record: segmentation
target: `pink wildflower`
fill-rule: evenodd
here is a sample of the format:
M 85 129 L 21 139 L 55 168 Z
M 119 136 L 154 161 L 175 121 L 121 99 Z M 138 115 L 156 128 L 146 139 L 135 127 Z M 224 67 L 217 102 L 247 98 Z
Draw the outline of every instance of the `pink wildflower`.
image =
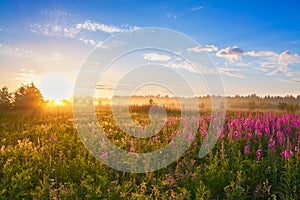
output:
M 247 144 L 244 148 L 244 153 L 247 154 L 250 152 L 250 149 L 248 145 Z
M 292 157 L 293 153 L 291 150 L 286 150 L 280 153 L 280 155 L 284 157 L 285 157 L 286 160 L 288 160 L 291 155 Z
M 102 152 L 102 156 L 101 154 L 102 159 L 106 159 L 108 155 L 108 151 Z
M 49 139 L 51 141 L 53 141 L 55 139 L 53 135 L 51 135 Z
M 260 149 L 258 149 L 256 153 L 256 156 L 257 160 L 260 160 L 262 156 L 262 150 Z

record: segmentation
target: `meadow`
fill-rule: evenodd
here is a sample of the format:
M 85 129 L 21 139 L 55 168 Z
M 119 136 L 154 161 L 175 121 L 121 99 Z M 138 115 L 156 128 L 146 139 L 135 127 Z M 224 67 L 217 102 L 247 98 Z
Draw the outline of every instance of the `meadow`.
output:
M 300 143 L 299 139 L 300 131 L 300 118 L 298 113 L 262 111 L 228 111 L 226 117 L 221 136 L 213 150 L 206 157 L 199 159 L 198 153 L 210 121 L 210 112 L 201 112 L 200 118 L 190 118 L 191 121 L 197 122 L 197 133 L 195 138 L 186 136 L 193 142 L 188 150 L 172 164 L 157 171 L 137 174 L 118 171 L 110 168 L 94 158 L 86 149 L 78 135 L 75 127 L 71 108 L 54 107 L 32 111 L 4 111 L 0 113 L 0 199 L 166 199 L 300 199 L 300 174 L 299 165 Z M 150 138 L 137 140 L 121 131 L 114 122 L 109 106 L 99 106 L 98 117 L 101 126 L 112 141 L 123 149 L 134 152 L 142 152 L 153 151 L 169 143 L 176 134 L 180 113 L 175 110 L 167 110 L 168 117 L 164 128 L 156 135 Z M 147 113 L 147 107 L 137 106 L 131 108 L 132 117 L 138 124 L 148 124 L 150 119 Z

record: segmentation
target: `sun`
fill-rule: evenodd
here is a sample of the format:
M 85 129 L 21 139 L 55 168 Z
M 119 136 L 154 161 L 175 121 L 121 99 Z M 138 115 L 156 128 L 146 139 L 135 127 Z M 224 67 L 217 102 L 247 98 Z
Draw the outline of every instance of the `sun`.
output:
M 41 92 L 46 100 L 55 100 L 56 104 L 59 104 L 60 101 L 64 99 L 68 99 L 70 98 L 72 94 L 73 88 L 71 81 L 66 77 L 62 75 L 58 74 L 47 74 L 42 77 L 40 84 L 40 88 Z

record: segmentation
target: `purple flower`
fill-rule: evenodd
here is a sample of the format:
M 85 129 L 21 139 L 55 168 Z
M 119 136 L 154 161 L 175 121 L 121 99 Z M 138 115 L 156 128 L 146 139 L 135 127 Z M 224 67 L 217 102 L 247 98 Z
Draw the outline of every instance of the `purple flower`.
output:
M 247 154 L 250 152 L 250 149 L 248 145 L 247 144 L 244 148 L 244 153 Z
M 54 139 L 55 139 L 53 135 L 51 135 L 49 139 L 50 141 L 54 141 Z
M 133 146 L 130 147 L 130 152 L 135 152 L 135 147 Z
M 101 154 L 102 159 L 106 159 L 108 155 L 108 151 L 102 152 L 102 156 Z
M 171 146 L 174 146 L 174 142 L 173 139 L 170 143 Z
M 194 135 L 190 134 L 189 133 L 188 140 L 190 142 L 192 142 L 194 139 Z
M 152 141 L 155 142 L 159 141 L 158 140 L 158 138 L 159 137 L 156 136 L 152 137 Z
M 262 150 L 260 149 L 258 149 L 256 153 L 256 156 L 257 160 L 260 160 L 262 156 Z
M 288 158 L 293 155 L 293 152 L 290 150 L 286 150 L 280 153 L 281 157 L 282 155 L 286 160 L 290 159 Z

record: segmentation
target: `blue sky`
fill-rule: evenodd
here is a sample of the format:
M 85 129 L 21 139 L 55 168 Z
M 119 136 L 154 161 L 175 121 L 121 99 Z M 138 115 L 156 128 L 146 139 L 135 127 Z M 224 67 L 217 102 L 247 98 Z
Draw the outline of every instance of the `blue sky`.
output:
M 6 85 L 12 90 L 17 88 L 22 83 L 33 81 L 40 85 L 45 81 L 67 79 L 71 85 L 75 82 L 77 74 L 82 64 L 93 49 L 112 36 L 131 30 L 147 27 L 159 27 L 172 29 L 180 32 L 192 38 L 201 45 L 194 48 L 194 52 L 204 52 L 208 54 L 218 68 L 224 82 L 224 88 L 228 95 L 256 93 L 260 95 L 284 95 L 289 94 L 298 95 L 300 90 L 300 26 L 299 1 L 158 1 L 106 1 L 0 1 L 0 65 L 1 75 L 0 86 Z M 165 54 L 155 55 L 164 58 Z M 47 91 L 42 91 L 47 97 Z

